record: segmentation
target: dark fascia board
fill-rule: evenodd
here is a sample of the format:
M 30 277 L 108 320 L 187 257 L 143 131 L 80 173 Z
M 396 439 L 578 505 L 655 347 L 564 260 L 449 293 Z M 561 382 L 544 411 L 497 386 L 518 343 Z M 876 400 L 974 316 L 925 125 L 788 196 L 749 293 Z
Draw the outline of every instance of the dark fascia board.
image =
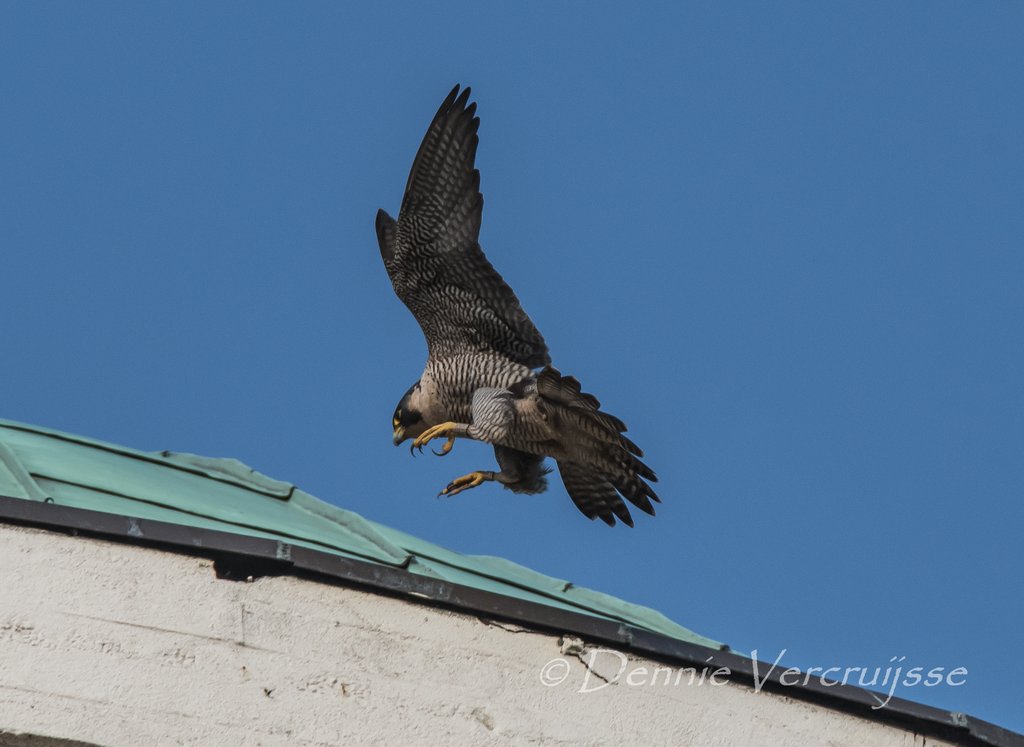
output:
M 555 634 L 570 634 L 680 667 L 703 669 L 728 668 L 731 681 L 752 686 L 758 676 L 763 682 L 763 689 L 924 735 L 964 744 L 1024 747 L 1024 736 L 968 715 L 951 712 L 895 697 L 883 708 L 871 709 L 884 701 L 885 696 L 855 686 L 838 684 L 826 686 L 813 677 L 797 685 L 783 685 L 779 679 L 786 669 L 755 661 L 726 650 L 712 649 L 620 623 L 412 573 L 407 570 L 332 554 L 275 540 L 63 506 L 57 504 L 0 496 L 0 522 L 49 529 L 210 557 L 219 562 L 229 578 L 250 575 L 294 575 L 326 582 L 358 587 L 415 602 L 444 607 L 486 619 L 496 619 Z

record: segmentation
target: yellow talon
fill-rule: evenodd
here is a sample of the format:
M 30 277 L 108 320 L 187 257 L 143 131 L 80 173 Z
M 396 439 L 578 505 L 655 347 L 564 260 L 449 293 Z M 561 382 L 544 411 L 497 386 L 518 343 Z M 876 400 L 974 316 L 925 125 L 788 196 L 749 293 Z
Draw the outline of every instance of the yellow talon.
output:
M 445 455 L 451 450 L 454 440 L 454 436 L 449 436 L 449 431 L 458 425 L 450 421 L 430 427 L 416 438 L 411 445 L 410 450 L 417 449 L 421 451 L 428 442 L 434 439 L 448 436 L 450 443 L 441 449 Z
M 476 471 L 460 477 L 456 478 L 444 489 L 438 495 L 452 496 L 464 491 L 479 486 L 489 478 L 484 472 Z
M 454 445 L 456 440 L 454 436 L 449 436 L 448 440 L 442 446 L 440 451 L 433 451 L 434 454 L 438 456 L 444 456 L 448 454 L 452 449 Z

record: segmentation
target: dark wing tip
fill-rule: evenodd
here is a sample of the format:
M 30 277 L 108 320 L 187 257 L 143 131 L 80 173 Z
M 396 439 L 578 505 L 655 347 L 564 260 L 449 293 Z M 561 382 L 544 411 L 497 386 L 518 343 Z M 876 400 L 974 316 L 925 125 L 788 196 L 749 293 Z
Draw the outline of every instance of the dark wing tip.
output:
M 446 125 L 450 126 L 455 122 L 460 120 L 465 122 L 464 127 L 473 127 L 475 133 L 475 128 L 479 123 L 479 118 L 475 116 L 477 106 L 476 102 L 469 102 L 472 89 L 468 86 L 460 90 L 460 85 L 456 84 L 439 108 L 431 123 L 431 128 L 442 120 L 446 120 Z
M 469 98 L 471 94 L 471 87 L 468 86 L 463 89 L 461 94 L 456 98 L 454 104 L 450 106 L 453 109 L 465 109 Z M 457 83 L 452 93 L 457 93 L 459 86 Z
M 450 109 L 458 96 L 460 89 L 460 84 L 456 83 L 439 108 L 435 116 L 435 120 Z
M 428 170 L 441 168 L 443 164 L 431 163 L 438 156 L 437 149 L 444 147 L 445 131 L 450 132 L 461 128 L 464 136 L 465 130 L 472 127 L 474 136 L 480 120 L 474 116 L 476 106 L 474 102 L 469 106 L 470 110 L 467 117 L 467 104 L 471 91 L 470 87 L 463 88 L 457 83 L 451 90 L 436 112 L 429 125 L 418 150 L 406 186 L 407 195 L 417 180 L 417 173 L 424 168 Z M 475 143 L 470 149 L 475 156 Z M 469 164 L 472 169 L 472 157 Z
M 634 528 L 634 522 L 630 513 L 624 504 L 621 504 L 614 508 L 617 517 L 618 517 L 622 524 L 631 528 Z
M 391 259 L 394 254 L 395 242 L 396 222 L 384 209 L 378 209 L 375 220 L 375 227 L 382 258 L 387 262 Z
M 556 461 L 562 480 L 567 492 L 579 511 L 591 520 L 599 519 L 609 526 L 616 526 L 616 517 L 623 525 L 634 527 L 633 517 L 613 484 L 604 476 L 578 464 Z M 636 502 L 628 495 L 628 490 L 623 493 L 630 501 Z

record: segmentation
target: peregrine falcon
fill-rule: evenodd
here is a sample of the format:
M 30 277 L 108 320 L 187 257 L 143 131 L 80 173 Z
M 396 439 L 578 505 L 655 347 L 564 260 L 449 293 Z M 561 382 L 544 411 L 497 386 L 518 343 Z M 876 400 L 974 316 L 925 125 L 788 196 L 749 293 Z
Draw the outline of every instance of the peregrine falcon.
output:
M 478 144 L 476 103 L 469 103 L 470 89 L 456 85 L 436 112 L 413 162 L 397 221 L 380 209 L 375 220 L 380 253 L 396 294 L 414 315 L 427 340 L 428 358 L 421 378 L 402 396 L 392 419 L 394 445 L 413 438 L 410 450 L 420 449 L 433 439 L 446 439 L 436 455 L 447 455 L 458 437 L 491 443 L 500 471 L 476 471 L 453 480 L 440 494 L 450 496 L 492 480 L 517 493 L 539 493 L 547 488 L 545 457 L 553 457 L 569 496 L 584 515 L 614 526 L 616 518 L 632 527 L 632 517 L 622 498 L 648 514 L 655 514 L 651 501 L 660 501 L 648 483 L 658 478 L 640 459 L 642 452 L 625 434 L 624 422 L 602 411 L 595 396 L 581 391 L 579 381 L 552 368 L 547 345 L 515 295 L 486 258 L 478 242 L 483 202 L 474 161 Z

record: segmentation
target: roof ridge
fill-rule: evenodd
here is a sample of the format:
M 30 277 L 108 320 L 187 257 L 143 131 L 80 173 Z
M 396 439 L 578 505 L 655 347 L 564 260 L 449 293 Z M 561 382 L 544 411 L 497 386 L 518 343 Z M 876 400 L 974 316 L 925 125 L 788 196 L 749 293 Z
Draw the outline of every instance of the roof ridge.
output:
M 2 465 L 16 477 L 17 496 L 119 515 L 252 536 L 267 537 L 348 557 L 357 558 L 552 607 L 571 610 L 716 649 L 722 645 L 673 622 L 658 611 L 546 575 L 515 562 L 492 556 L 463 554 L 379 523 L 311 495 L 290 483 L 268 477 L 236 459 L 207 457 L 170 451 L 148 452 L 36 426 L 0 419 L 0 487 L 8 484 Z

